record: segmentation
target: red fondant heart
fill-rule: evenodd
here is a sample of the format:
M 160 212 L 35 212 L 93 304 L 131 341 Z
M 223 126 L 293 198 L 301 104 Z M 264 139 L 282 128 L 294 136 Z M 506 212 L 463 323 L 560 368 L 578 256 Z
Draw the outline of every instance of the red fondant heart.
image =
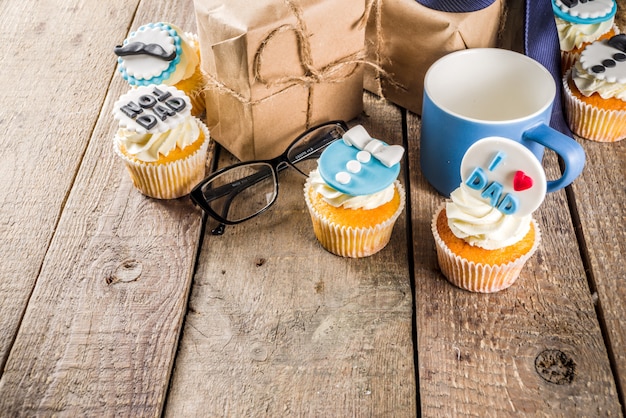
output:
M 513 182 L 514 190 L 519 191 L 527 190 L 533 186 L 533 179 L 525 174 L 523 171 L 520 170 L 515 173 Z

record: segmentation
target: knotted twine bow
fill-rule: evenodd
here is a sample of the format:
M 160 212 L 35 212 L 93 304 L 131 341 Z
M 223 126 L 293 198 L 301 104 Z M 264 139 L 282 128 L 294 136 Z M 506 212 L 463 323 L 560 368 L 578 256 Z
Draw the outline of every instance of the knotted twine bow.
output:
M 274 86 L 285 86 L 277 94 L 296 85 L 305 86 L 308 90 L 307 107 L 305 127 L 307 129 L 312 125 L 312 90 L 314 85 L 320 83 L 339 83 L 352 76 L 360 64 L 371 66 L 385 77 L 387 76 L 386 71 L 376 64 L 366 60 L 365 50 L 360 51 L 319 68 L 314 65 L 309 40 L 310 35 L 308 31 L 299 6 L 291 0 L 283 0 L 296 19 L 297 24 L 284 24 L 273 30 L 264 38 L 256 52 L 253 63 L 253 74 L 255 80 L 269 87 Z M 268 78 L 263 76 L 262 71 L 264 50 L 273 38 L 284 32 L 293 32 L 297 38 L 299 58 L 303 71 L 303 75 Z M 206 74 L 207 89 L 212 89 L 224 94 L 230 95 L 244 105 L 255 105 L 270 99 L 272 96 L 256 100 L 250 100 L 236 91 L 231 89 L 211 75 Z

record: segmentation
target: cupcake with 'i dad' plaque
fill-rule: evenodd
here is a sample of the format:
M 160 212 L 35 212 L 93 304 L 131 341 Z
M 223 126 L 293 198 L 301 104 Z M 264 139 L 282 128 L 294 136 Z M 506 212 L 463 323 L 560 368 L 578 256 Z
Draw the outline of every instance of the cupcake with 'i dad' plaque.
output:
M 431 228 L 435 240 L 438 263 L 443 274 L 451 284 L 470 291 L 486 293 L 499 291 L 512 285 L 518 278 L 525 264 L 538 248 L 541 236 L 537 222 L 532 217 L 532 213 L 543 201 L 547 188 L 545 173 L 540 163 L 530 151 L 518 142 L 503 137 L 490 137 L 479 140 L 468 149 L 462 160 L 460 186 L 451 193 L 450 197 L 436 212 L 433 218 Z
M 304 196 L 311 218 L 316 238 L 327 251 L 339 256 L 357 258 L 373 255 L 383 249 L 390 240 L 393 228 L 405 205 L 405 190 L 397 179 L 400 171 L 400 161 L 404 153 L 403 147 L 396 145 L 389 145 L 377 139 L 371 138 L 363 126 L 357 125 L 344 133 L 343 137 L 330 144 L 320 156 L 317 169 L 311 172 L 304 187 Z

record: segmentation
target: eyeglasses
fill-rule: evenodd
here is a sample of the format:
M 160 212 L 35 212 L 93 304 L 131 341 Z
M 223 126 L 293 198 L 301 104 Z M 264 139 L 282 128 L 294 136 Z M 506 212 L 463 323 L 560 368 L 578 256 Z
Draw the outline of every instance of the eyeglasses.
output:
M 224 233 L 225 225 L 238 224 L 258 215 L 268 209 L 276 200 L 278 193 L 278 173 L 288 167 L 293 167 L 304 176 L 308 176 L 311 170 L 316 168 L 317 160 L 325 148 L 334 141 L 341 138 L 348 129 L 347 123 L 341 121 L 332 121 L 308 129 L 294 140 L 283 154 L 270 160 L 243 162 L 218 170 L 195 186 L 190 195 L 191 199 L 209 215 L 221 224 L 211 232 L 215 235 L 220 235 Z

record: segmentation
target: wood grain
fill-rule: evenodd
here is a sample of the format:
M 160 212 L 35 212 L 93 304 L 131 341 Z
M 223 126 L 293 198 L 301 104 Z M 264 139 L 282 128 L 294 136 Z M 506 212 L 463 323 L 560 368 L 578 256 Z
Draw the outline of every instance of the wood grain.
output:
M 0 188 L 4 191 L 0 195 L 0 252 L 2 256 L 0 266 L 0 368 L 6 360 L 56 227 L 102 106 L 115 65 L 111 52 L 111 40 L 124 37 L 137 2 L 91 2 L 93 7 L 82 7 L 80 1 L 68 1 L 63 3 L 26 0 L 7 2 L 0 19 L 0 29 L 3 46 L 0 50 L 2 88 L 0 92 L 0 150 Z
M 535 215 L 542 232 L 542 242 L 538 251 L 526 265 L 518 281 L 509 289 L 493 294 L 476 294 L 459 289 L 448 283 L 439 271 L 430 226 L 432 215 L 444 199 L 431 188 L 421 174 L 419 167 L 419 119 L 411 113 L 408 118 L 408 133 L 415 146 L 409 148 L 409 167 L 411 188 L 415 275 L 415 286 L 418 339 L 419 388 L 422 414 L 426 416 L 454 416 L 463 415 L 500 417 L 521 415 L 542 416 L 618 416 L 621 410 L 606 350 L 594 308 L 568 209 L 564 190 L 549 194 Z M 550 383 L 539 373 L 549 364 L 539 361 L 548 351 L 562 353 L 571 369 L 573 381 L 563 384 Z M 558 169 L 554 156 L 546 155 L 548 178 L 557 178 Z
M 605 144 L 579 139 L 587 155 L 586 166 L 581 176 L 572 186 L 573 196 L 572 211 L 578 222 L 576 226 L 579 231 L 588 274 L 599 317 L 604 327 L 605 337 L 610 354 L 624 412 L 626 415 L 626 344 L 626 288 L 622 283 L 626 275 L 626 265 L 623 258 L 626 253 L 626 210 L 623 203 L 626 199 L 626 140 L 611 144 Z M 626 29 L 626 1 L 618 0 L 618 10 L 615 21 L 623 34 Z
M 603 144 L 580 139 L 587 155 L 586 166 L 581 176 L 572 186 L 575 213 L 578 219 L 577 227 L 582 241 L 582 251 L 584 255 L 593 294 L 599 316 L 605 328 L 605 335 L 611 354 L 622 400 L 626 399 L 626 331 L 626 287 L 622 285 L 626 274 L 626 265 L 623 258 L 626 253 L 626 211 L 622 202 L 626 202 L 626 165 L 626 140 L 613 144 Z
M 52 239 L 42 264 L 33 268 L 36 282 L 22 321 L 12 320 L 11 324 L 21 324 L 0 380 L 0 416 L 107 416 L 159 416 L 162 410 L 186 306 L 201 228 L 201 213 L 186 199 L 162 201 L 146 198 L 133 188 L 124 167 L 112 151 L 112 140 L 116 125 L 111 115 L 112 104 L 129 86 L 116 74 L 103 105 L 102 100 L 115 70 L 115 59 L 111 48 L 126 37 L 129 29 L 168 16 L 183 27 L 194 28 L 192 2 L 177 3 L 143 2 L 135 14 L 134 5 L 94 2 L 91 8 L 79 3 L 69 10 L 36 10 L 42 2 L 33 3 L 31 10 L 48 30 L 42 37 L 67 40 L 66 21 L 72 21 L 70 36 L 82 37 L 82 42 L 93 42 L 93 59 L 83 56 L 71 57 L 71 49 L 60 51 L 49 45 L 48 56 L 37 64 L 45 75 L 44 65 L 59 64 L 57 79 L 75 65 L 81 76 L 60 81 L 50 78 L 31 94 L 40 95 L 57 90 L 63 101 L 51 108 L 49 102 L 28 111 L 42 113 L 42 137 L 20 147 L 26 156 L 26 149 L 38 149 L 43 161 L 53 160 L 59 166 L 43 167 L 35 181 L 51 181 L 51 188 L 32 187 L 41 193 L 51 192 L 50 200 L 39 202 L 33 195 L 21 205 L 42 205 L 64 199 L 64 188 L 72 187 L 66 202 L 58 202 L 50 209 L 55 215 L 63 209 L 55 231 L 54 219 L 43 225 L 34 213 L 31 222 L 21 221 L 20 226 L 46 228 Z M 103 68 L 90 79 L 82 73 L 91 72 L 92 67 Z M 41 238 L 29 237 L 34 252 Z M 59 127 L 51 122 L 59 113 Z M 12 305 L 23 310 L 24 301 Z M 77 84 L 76 79 L 88 81 L 87 85 Z M 50 134 L 44 127 L 53 126 Z M 95 95 L 92 102 L 86 94 Z M 14 120 L 16 127 L 23 121 Z M 73 172 L 81 161 L 77 174 Z
M 412 303 L 406 246 L 406 219 L 403 215 L 397 222 L 390 244 L 380 253 L 364 259 L 345 259 L 325 252 L 316 241 L 302 194 L 303 179 L 292 171 L 282 176 L 278 201 L 269 211 L 241 225 L 227 228 L 224 236 L 205 236 L 191 294 L 189 307 L 166 409 L 166 416 L 402 416 L 415 416 L 416 399 L 411 330 Z M 366 94 L 366 116 L 352 122 L 363 124 L 373 136 L 397 143 L 402 143 L 400 112 Z

